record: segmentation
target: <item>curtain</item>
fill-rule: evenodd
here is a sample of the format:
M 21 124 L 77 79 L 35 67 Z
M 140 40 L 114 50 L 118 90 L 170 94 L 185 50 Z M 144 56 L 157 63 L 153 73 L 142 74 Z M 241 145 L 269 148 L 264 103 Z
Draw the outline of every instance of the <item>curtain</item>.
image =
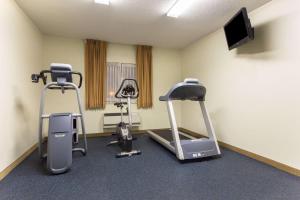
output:
M 105 85 L 106 81 L 106 64 L 107 44 L 106 42 L 97 40 L 87 39 L 85 46 L 85 97 L 86 109 L 101 109 L 105 108 L 106 89 Z
M 140 92 L 139 95 L 138 102 L 137 104 L 138 108 L 151 108 L 152 106 L 152 47 L 150 46 L 138 45 L 137 48 L 136 60 L 137 80 L 139 87 Z

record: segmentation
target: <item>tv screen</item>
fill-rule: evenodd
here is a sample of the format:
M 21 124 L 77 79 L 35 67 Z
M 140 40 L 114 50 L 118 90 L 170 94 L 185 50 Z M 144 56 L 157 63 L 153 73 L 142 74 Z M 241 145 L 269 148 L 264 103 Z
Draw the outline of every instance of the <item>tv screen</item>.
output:
M 225 24 L 224 29 L 229 50 L 230 50 L 239 46 L 245 43 L 250 40 L 254 39 L 254 31 L 251 25 L 250 21 L 248 17 L 246 8 L 243 8 L 238 12 Z

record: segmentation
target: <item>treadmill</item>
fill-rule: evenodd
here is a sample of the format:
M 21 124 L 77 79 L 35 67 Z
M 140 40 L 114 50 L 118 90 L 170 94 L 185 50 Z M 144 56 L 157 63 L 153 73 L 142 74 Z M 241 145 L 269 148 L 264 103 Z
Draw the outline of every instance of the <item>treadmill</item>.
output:
M 205 101 L 206 89 L 197 79 L 188 78 L 181 82 L 176 84 L 170 89 L 166 95 L 160 97 L 159 100 L 167 102 L 168 113 L 171 126 L 171 129 L 163 130 L 151 130 L 147 131 L 150 137 L 168 149 L 175 154 L 179 160 L 188 160 L 207 157 L 219 155 L 221 154 L 219 147 L 211 121 L 207 110 L 204 101 Z M 208 138 L 198 138 L 194 137 L 187 133 L 178 130 L 173 106 L 172 101 L 175 100 L 189 100 L 194 102 L 198 102 L 200 105 L 205 124 L 208 134 Z

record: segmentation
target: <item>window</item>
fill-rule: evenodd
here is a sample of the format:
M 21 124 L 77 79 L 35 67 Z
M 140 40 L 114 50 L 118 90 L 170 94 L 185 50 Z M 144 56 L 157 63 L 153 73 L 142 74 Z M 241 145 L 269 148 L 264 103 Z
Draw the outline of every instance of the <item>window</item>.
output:
M 107 88 L 106 92 L 107 92 L 106 98 L 107 96 L 106 101 L 109 103 L 113 103 L 119 101 L 119 100 L 115 98 L 115 94 L 119 88 L 123 80 L 127 78 L 136 79 L 136 65 L 134 64 L 128 63 L 108 62 L 107 65 Z

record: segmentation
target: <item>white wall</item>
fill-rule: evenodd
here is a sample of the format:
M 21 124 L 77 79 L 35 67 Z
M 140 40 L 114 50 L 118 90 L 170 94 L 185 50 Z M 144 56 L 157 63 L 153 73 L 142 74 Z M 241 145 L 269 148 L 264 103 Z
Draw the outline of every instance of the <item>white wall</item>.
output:
M 166 105 L 158 101 L 158 97 L 163 94 L 175 83 L 181 80 L 180 52 L 176 50 L 158 48 L 154 47 L 153 50 L 153 97 L 154 105 L 152 109 L 140 109 L 136 111 L 140 113 L 142 120 L 142 125 L 139 129 L 148 129 L 169 127 Z M 84 44 L 83 40 L 49 36 L 44 36 L 44 54 L 43 59 L 44 69 L 49 68 L 49 64 L 53 62 L 68 63 L 72 65 L 74 69 L 83 73 L 84 76 Z M 74 93 L 67 92 L 64 98 L 56 92 L 51 92 L 48 97 L 47 112 L 62 112 L 69 111 L 71 112 L 77 109 Z M 135 46 L 130 45 L 110 44 L 108 45 L 107 60 L 109 62 L 136 63 L 136 50 Z M 107 105 L 105 110 L 89 111 L 85 111 L 85 117 L 87 132 L 90 133 L 96 133 L 103 132 L 103 128 L 102 124 L 104 112 L 116 112 L 120 111 L 110 104 Z M 180 124 L 181 120 L 181 106 L 177 104 L 176 107 L 178 123 Z M 81 90 L 82 94 L 82 98 L 84 101 L 84 84 Z M 133 111 L 137 110 L 136 106 L 133 106 Z
M 255 28 L 255 40 L 235 50 L 228 51 L 224 34 L 221 29 L 209 35 L 184 49 L 182 55 L 183 77 L 198 77 L 207 88 L 207 104 L 219 140 L 296 168 L 300 169 L 300 150 L 299 146 L 300 136 L 300 58 L 299 54 L 300 50 L 299 2 L 291 0 L 274 0 L 249 14 L 252 24 Z M 182 121 L 183 127 L 197 131 L 203 132 L 203 124 L 197 121 L 198 112 L 194 112 L 195 106 L 184 103 L 182 110 Z
M 0 67 L 1 71 L 0 86 L 1 97 L 0 100 L 0 108 L 1 112 L 0 117 L 1 128 L 0 137 L 0 172 L 4 169 L 34 144 L 37 140 L 36 128 L 38 116 L 38 92 L 40 87 L 31 83 L 31 73 L 39 71 L 42 63 L 42 37 L 40 32 L 36 27 L 16 4 L 14 0 L 2 0 L 0 8 L 0 57 L 1 63 Z

